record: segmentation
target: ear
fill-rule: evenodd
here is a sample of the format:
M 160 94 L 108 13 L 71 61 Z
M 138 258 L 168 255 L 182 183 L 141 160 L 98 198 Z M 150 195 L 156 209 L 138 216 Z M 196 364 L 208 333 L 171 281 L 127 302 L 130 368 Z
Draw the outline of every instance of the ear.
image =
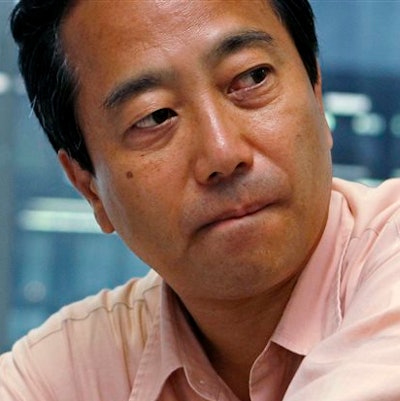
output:
M 109 218 L 105 209 L 102 201 L 98 193 L 94 175 L 87 170 L 83 169 L 76 160 L 69 156 L 65 150 L 61 149 L 58 153 L 58 159 L 63 169 L 73 186 L 86 198 L 93 210 L 97 222 L 104 233 L 110 233 L 114 232 L 114 227 Z

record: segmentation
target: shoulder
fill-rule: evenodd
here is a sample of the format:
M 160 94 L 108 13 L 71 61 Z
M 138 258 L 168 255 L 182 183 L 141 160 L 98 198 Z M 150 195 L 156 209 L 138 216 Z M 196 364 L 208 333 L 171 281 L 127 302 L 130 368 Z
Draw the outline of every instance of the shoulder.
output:
M 335 180 L 333 189 L 341 194 L 344 200 L 344 212 L 347 216 L 347 222 L 352 221 L 349 225 L 349 240 L 342 259 L 341 288 L 344 311 L 348 310 L 356 296 L 366 303 L 365 297 L 369 300 L 376 300 L 380 292 L 388 294 L 392 292 L 398 292 L 400 288 L 400 276 L 398 272 L 400 264 L 400 179 L 391 179 L 376 187 L 370 187 L 341 180 Z M 393 299 L 400 301 L 400 297 L 396 295 Z
M 340 299 L 335 304 L 334 315 L 338 317 L 333 330 L 313 347 L 304 359 L 285 396 L 286 401 L 314 400 L 314 394 L 323 394 L 323 400 L 400 400 L 400 372 L 399 368 L 400 352 L 400 223 L 400 179 L 389 180 L 376 187 L 371 187 L 335 179 L 333 184 L 334 200 L 332 206 L 341 212 L 337 215 L 340 220 L 339 230 L 345 230 L 347 240 L 340 245 L 340 257 L 337 261 L 337 278 L 332 286 L 334 290 L 328 299 Z M 337 241 L 337 237 L 332 237 L 332 241 Z
M 392 179 L 382 182 L 379 186 L 371 187 L 358 183 L 350 182 L 335 178 L 333 181 L 333 192 L 337 192 L 343 197 L 353 219 L 352 237 L 358 237 L 366 230 L 373 230 L 379 233 L 389 221 L 397 225 L 400 218 L 400 179 Z
M 51 316 L 42 326 L 33 330 L 27 335 L 26 340 L 31 348 L 43 341 L 48 337 L 55 336 L 60 332 L 64 332 L 74 334 L 101 325 L 115 325 L 122 322 L 127 319 L 134 323 L 141 326 L 151 323 L 159 303 L 161 280 L 159 276 L 151 270 L 145 277 L 131 280 L 124 284 L 113 289 L 104 289 L 97 294 L 63 307 L 60 311 Z
M 10 386 L 20 382 L 18 391 L 23 391 L 28 382 L 32 383 L 26 394 L 32 394 L 32 387 L 39 388 L 40 395 L 49 394 L 49 399 L 65 400 L 70 399 L 97 399 L 95 394 L 89 393 L 96 388 L 99 393 L 107 394 L 111 392 L 118 399 L 123 399 L 128 395 L 148 337 L 152 329 L 160 305 L 161 278 L 152 270 L 146 277 L 132 280 L 121 286 L 111 290 L 104 290 L 97 294 L 63 308 L 52 316 L 40 327 L 33 330 L 15 344 L 12 351 L 0 358 L 0 377 L 5 369 L 10 378 L 5 385 Z M 68 396 L 50 396 L 55 390 L 58 394 L 62 389 L 68 389 Z M 86 386 L 90 382 L 96 382 L 98 386 Z M 110 384 L 109 377 L 118 378 Z

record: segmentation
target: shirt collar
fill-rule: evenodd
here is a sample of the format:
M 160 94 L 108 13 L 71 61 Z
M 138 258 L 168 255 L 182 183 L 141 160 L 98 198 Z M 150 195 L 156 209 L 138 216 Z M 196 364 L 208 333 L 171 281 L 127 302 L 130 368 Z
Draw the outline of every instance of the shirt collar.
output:
M 324 232 L 318 245 L 310 260 L 298 280 L 282 317 L 271 339 L 276 343 L 285 348 L 300 355 L 307 355 L 316 343 L 321 341 L 337 329 L 342 319 L 342 310 L 340 296 L 341 270 L 343 256 L 350 238 L 353 223 L 353 218 L 342 195 L 332 190 L 331 200 L 327 222 Z
M 174 292 L 163 282 L 161 288 L 161 301 L 159 313 L 156 315 L 153 327 L 146 343 L 136 376 L 131 396 L 129 401 L 156 401 L 168 379 L 176 370 L 184 369 L 188 382 L 194 390 L 212 399 L 217 398 L 220 389 L 217 376 L 195 336 L 186 318 L 183 310 Z M 215 385 L 210 381 L 210 377 L 215 376 Z
M 172 328 L 175 318 L 171 302 L 171 298 L 168 294 L 169 290 L 164 282 L 162 282 L 161 289 L 161 300 L 160 307 L 156 316 L 150 333 L 145 345 L 138 369 L 136 374 L 132 392 L 129 401 L 155 401 L 158 397 L 165 382 L 171 374 L 182 366 L 177 341 Z

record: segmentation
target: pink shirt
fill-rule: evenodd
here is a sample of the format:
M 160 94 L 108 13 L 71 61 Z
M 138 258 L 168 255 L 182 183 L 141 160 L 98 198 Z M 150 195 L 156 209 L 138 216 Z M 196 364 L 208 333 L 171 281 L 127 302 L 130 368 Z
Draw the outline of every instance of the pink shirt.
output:
M 391 180 L 374 189 L 335 179 L 328 222 L 320 243 L 300 278 L 282 318 L 271 339 L 252 367 L 249 385 L 252 401 L 400 401 L 400 180 Z M 202 400 L 235 401 L 235 397 L 215 373 L 191 331 L 173 293 L 152 271 L 146 278 L 132 281 L 111 291 L 105 291 L 64 308 L 40 327 L 15 344 L 13 351 L 0 357 L 0 401 L 192 401 Z

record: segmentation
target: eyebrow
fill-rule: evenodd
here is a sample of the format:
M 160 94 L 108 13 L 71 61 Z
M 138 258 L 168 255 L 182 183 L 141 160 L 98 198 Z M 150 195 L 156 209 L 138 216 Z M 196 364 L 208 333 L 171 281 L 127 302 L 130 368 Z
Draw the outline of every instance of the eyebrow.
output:
M 260 44 L 269 48 L 274 48 L 274 41 L 273 37 L 269 34 L 265 32 L 256 30 L 246 30 L 233 33 L 223 38 L 223 40 L 216 45 L 208 54 L 206 58 L 214 63 L 218 63 L 221 59 L 241 50 L 250 47 L 255 46 Z
M 165 82 L 173 79 L 174 73 L 170 71 L 158 70 L 144 72 L 140 76 L 131 78 L 118 85 L 108 94 L 103 102 L 104 109 L 113 109 L 120 105 L 130 98 L 137 96 L 150 90 L 159 87 Z M 273 47 L 274 43 L 272 36 L 265 32 L 253 30 L 248 30 L 231 33 L 225 37 L 219 42 L 206 54 L 205 59 L 207 63 L 217 64 L 222 59 L 241 50 L 241 49 L 259 44 L 267 45 L 267 47 Z
M 140 94 L 160 86 L 164 82 L 171 77 L 171 73 L 160 71 L 148 71 L 138 77 L 134 77 L 125 81 L 118 85 L 108 94 L 103 103 L 103 107 L 107 109 L 111 109 L 116 107 L 121 104 L 129 98 L 140 95 Z

